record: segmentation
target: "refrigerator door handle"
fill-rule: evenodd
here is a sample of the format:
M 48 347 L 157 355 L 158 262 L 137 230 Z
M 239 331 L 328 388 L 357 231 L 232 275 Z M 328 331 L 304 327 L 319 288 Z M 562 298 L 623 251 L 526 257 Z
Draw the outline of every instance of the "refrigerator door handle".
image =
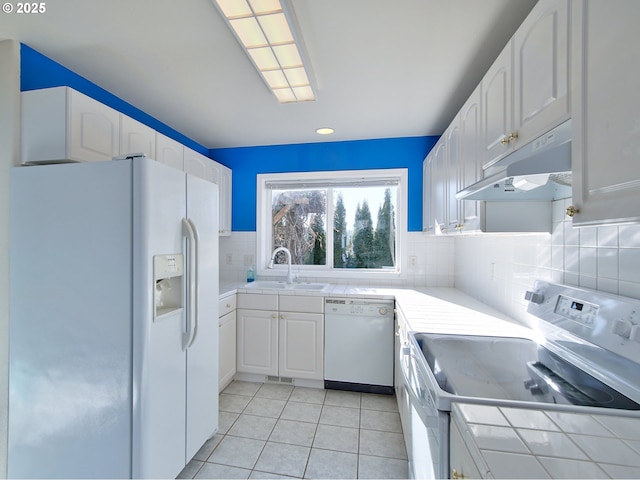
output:
M 187 290 L 187 315 L 186 330 L 183 334 L 182 341 L 182 346 L 183 350 L 188 349 L 192 342 L 194 323 L 194 312 L 193 307 L 194 303 L 194 297 L 196 293 L 196 286 L 195 282 L 196 278 L 194 265 L 196 260 L 196 256 L 194 250 L 196 245 L 195 234 L 191 224 L 188 219 L 182 218 L 183 234 L 187 240 L 187 248 L 186 254 L 188 267 Z
M 199 292 L 200 294 L 199 285 L 199 274 L 200 252 L 200 236 L 197 228 L 193 220 L 187 219 L 193 231 L 194 245 L 192 252 L 194 257 L 192 270 L 193 274 L 193 287 L 194 293 L 190 309 L 193 314 L 192 318 L 194 322 L 192 325 L 192 336 L 188 346 L 189 348 L 195 341 L 198 333 L 199 325 Z

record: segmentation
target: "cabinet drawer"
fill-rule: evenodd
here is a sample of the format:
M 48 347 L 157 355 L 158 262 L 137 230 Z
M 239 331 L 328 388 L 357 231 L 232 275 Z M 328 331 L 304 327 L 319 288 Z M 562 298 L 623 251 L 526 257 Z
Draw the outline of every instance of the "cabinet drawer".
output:
M 307 313 L 324 313 L 324 297 L 320 296 L 309 296 L 287 295 L 282 295 L 279 300 L 280 304 L 280 311 L 300 312 Z
M 219 300 L 219 305 L 218 316 L 221 317 L 236 309 L 236 294 L 230 295 Z
M 237 308 L 251 309 L 256 310 L 278 310 L 278 294 L 265 294 L 243 293 L 239 293 L 237 297 Z

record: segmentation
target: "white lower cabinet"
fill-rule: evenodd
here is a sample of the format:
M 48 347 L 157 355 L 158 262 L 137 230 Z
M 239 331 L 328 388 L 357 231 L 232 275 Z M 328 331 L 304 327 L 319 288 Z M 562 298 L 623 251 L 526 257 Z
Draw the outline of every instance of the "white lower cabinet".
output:
M 277 310 L 259 310 L 238 308 L 237 313 L 237 372 L 252 373 L 278 376 L 278 315 Z M 239 293 L 239 303 L 243 295 Z
M 219 307 L 219 392 L 223 390 L 233 379 L 236 372 L 237 342 L 236 298 L 235 293 L 220 300 Z
M 301 378 L 317 380 L 323 380 L 323 351 L 324 315 L 319 313 L 281 312 L 279 316 L 279 376 L 297 378 Z
M 395 357 L 394 368 L 394 387 L 406 446 L 408 446 L 411 433 L 411 427 L 409 413 L 410 406 L 409 395 L 406 389 L 404 375 L 402 371 L 403 364 L 406 360 L 403 351 L 403 347 L 409 344 L 407 339 L 408 329 L 408 324 L 402 312 L 398 307 L 396 315 L 396 325 L 395 346 L 394 353 Z
M 323 380 L 323 358 L 324 328 L 323 297 L 299 296 L 280 296 L 276 294 L 256 294 L 238 293 L 237 325 L 237 371 L 243 373 L 314 380 Z
M 452 419 L 450 426 L 450 464 L 451 468 L 450 475 L 450 479 L 457 479 L 484 478 L 481 474 L 479 469 L 474 461 L 458 427 L 457 422 Z

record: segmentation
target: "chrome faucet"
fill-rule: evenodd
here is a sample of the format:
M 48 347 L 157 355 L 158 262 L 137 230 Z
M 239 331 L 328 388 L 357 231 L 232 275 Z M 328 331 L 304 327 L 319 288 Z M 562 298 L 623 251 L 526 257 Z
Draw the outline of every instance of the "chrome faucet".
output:
M 288 273 L 286 283 L 290 284 L 293 283 L 292 271 L 291 258 L 291 254 L 289 250 L 285 247 L 277 247 L 274 251 L 270 260 L 266 268 L 272 269 L 273 267 L 275 257 L 278 253 L 282 251 L 287 254 L 288 262 Z

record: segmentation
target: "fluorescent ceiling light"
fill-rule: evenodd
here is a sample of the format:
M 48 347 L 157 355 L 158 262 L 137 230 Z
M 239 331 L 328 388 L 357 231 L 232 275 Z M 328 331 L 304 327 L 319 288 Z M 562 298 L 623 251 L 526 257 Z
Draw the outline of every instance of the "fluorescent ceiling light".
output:
M 309 62 L 305 65 L 303 44 L 296 30 L 293 16 L 286 11 L 280 0 L 213 0 L 266 83 L 281 104 L 316 100 L 312 83 Z

